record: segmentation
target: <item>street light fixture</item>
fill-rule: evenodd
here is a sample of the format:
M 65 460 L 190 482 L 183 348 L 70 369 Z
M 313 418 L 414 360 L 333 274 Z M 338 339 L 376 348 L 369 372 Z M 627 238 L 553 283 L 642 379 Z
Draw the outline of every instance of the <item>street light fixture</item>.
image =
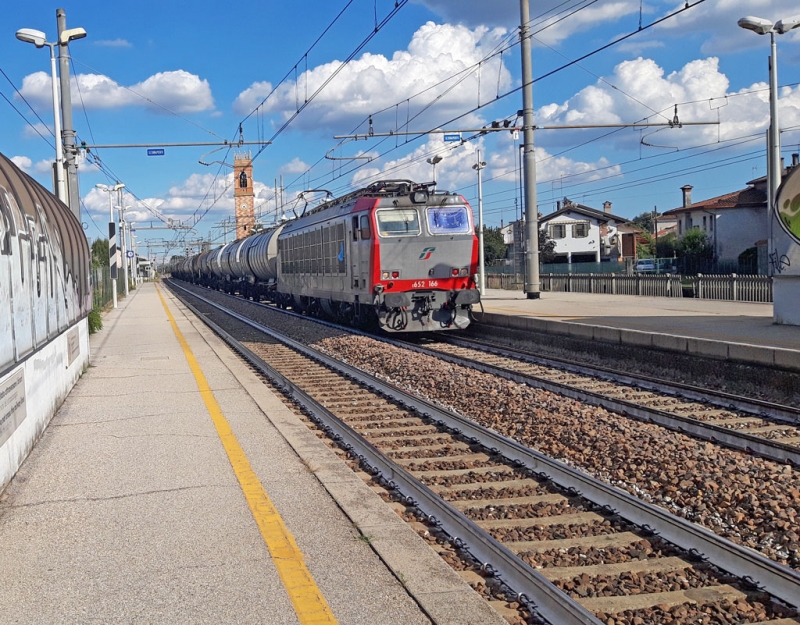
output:
M 478 162 L 471 167 L 478 172 L 478 205 L 479 223 L 478 227 L 479 247 L 479 281 L 478 288 L 482 298 L 485 293 L 485 263 L 484 240 L 483 214 L 482 193 L 482 177 L 481 173 L 482 169 L 486 167 L 487 163 L 480 160 L 481 156 L 480 148 L 477 153 Z
M 16 38 L 21 41 L 34 44 L 37 48 L 49 47 L 50 55 L 52 95 L 54 116 L 54 129 L 56 149 L 56 163 L 55 167 L 56 189 L 56 195 L 63 203 L 68 203 L 66 187 L 61 129 L 61 121 L 59 91 L 57 81 L 55 48 L 59 43 L 47 42 L 45 34 L 38 30 L 23 28 L 16 31 Z
M 781 183 L 782 173 L 780 158 L 780 142 L 779 121 L 777 101 L 777 54 L 775 38 L 775 33 L 784 34 L 800 25 L 800 15 L 772 23 L 770 20 L 753 16 L 747 16 L 740 19 L 738 24 L 741 28 L 755 32 L 760 35 L 770 34 L 771 44 L 771 53 L 769 58 L 770 110 L 770 125 L 768 133 L 768 168 L 767 172 L 768 186 L 767 228 L 768 236 L 768 255 L 772 257 L 773 247 L 773 239 L 772 226 L 774 205 L 777 199 L 777 190 Z
M 118 183 L 114 185 L 96 184 L 96 188 L 108 193 L 110 218 L 109 223 L 109 262 L 112 287 L 113 307 L 117 308 L 118 303 L 117 296 L 117 284 L 116 241 L 116 224 L 114 219 L 112 194 L 119 191 L 126 186 L 122 183 Z
M 436 165 L 443 160 L 443 156 L 437 155 L 427 159 L 427 163 L 431 164 L 433 168 L 433 179 L 434 187 L 436 184 L 436 174 L 435 176 Z

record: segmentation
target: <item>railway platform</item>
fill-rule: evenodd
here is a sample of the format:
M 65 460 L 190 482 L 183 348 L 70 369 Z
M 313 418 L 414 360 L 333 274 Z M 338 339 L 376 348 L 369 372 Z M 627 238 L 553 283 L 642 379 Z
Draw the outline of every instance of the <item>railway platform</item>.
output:
M 7 547 L 0 551 L 0 620 L 4 623 L 345 623 L 350 624 L 505 623 L 436 553 L 195 317 L 162 287 L 146 282 L 104 317 L 104 329 L 91 338 L 91 364 L 48 426 L 27 460 L 0 498 L 0 540 Z
M 615 344 L 670 351 L 741 363 L 771 366 L 800 372 L 800 327 L 774 324 L 771 304 L 692 299 L 558 292 L 543 292 L 540 299 L 528 299 L 522 291 L 488 289 L 482 300 L 484 312 L 476 311 L 477 321 L 504 327 L 563 335 Z

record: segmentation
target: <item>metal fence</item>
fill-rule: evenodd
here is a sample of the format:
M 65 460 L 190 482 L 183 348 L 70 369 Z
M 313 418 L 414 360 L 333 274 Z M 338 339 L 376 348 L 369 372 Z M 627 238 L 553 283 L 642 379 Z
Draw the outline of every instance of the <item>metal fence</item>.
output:
M 109 267 L 92 268 L 91 275 L 93 293 L 93 308 L 97 310 L 102 309 L 113 301 L 113 297 L 112 284 Z M 117 293 L 118 297 L 124 294 L 125 285 L 123 279 L 117 279 Z
M 549 291 L 651 296 L 660 297 L 694 298 L 754 302 L 772 302 L 772 279 L 766 276 L 752 275 L 712 275 L 682 276 L 674 274 L 649 275 L 645 274 L 632 275 L 620 274 L 562 274 L 544 273 L 540 275 L 542 291 Z M 522 274 L 488 274 L 486 287 L 510 290 L 522 290 L 524 283 Z
M 701 274 L 684 278 L 684 282 L 690 282 L 684 287 L 687 291 L 687 296 L 705 299 L 756 302 L 773 302 L 772 281 L 770 277 L 758 275 L 738 275 L 734 273 L 727 276 L 709 276 Z

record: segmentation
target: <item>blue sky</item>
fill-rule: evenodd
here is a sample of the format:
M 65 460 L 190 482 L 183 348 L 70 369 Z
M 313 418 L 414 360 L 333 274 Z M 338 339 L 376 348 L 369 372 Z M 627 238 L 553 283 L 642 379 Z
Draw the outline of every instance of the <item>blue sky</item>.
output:
M 87 38 L 73 42 L 73 119 L 80 139 L 89 144 L 165 143 L 237 140 L 240 122 L 246 142 L 276 138 L 271 146 L 247 146 L 255 155 L 256 205 L 266 223 L 275 217 L 275 179 L 283 176 L 287 214 L 299 190 L 324 187 L 339 195 L 378 178 L 432 179 L 428 157 L 443 156 L 436 170 L 437 187 L 460 192 L 477 207 L 476 150 L 482 150 L 486 223 L 493 226 L 513 219 L 519 210 L 518 141 L 506 132 L 474 138 L 464 144 L 444 143 L 440 135 L 340 143 L 332 136 L 367 131 L 371 114 L 375 132 L 388 132 L 408 123 L 409 130 L 480 127 L 494 120 L 514 119 L 522 104 L 520 91 L 498 98 L 520 86 L 519 0 L 411 0 L 395 8 L 395 0 L 309 0 L 304 3 L 249 1 L 231 3 L 123 2 L 29 0 L 18 4 L 0 40 L 0 91 L 12 104 L 1 99 L 0 150 L 50 188 L 49 162 L 54 158 L 48 51 L 14 39 L 17 28 L 34 28 L 55 39 L 57 7 L 66 9 L 68 27 L 85 27 Z M 614 213 L 628 218 L 657 206 L 661 212 L 679 206 L 681 185 L 694 185 L 693 198 L 701 199 L 733 191 L 766 172 L 764 137 L 768 122 L 767 61 L 770 38 L 738 29 L 736 19 L 749 14 L 776 20 L 798 14 L 800 7 L 791 0 L 707 0 L 534 84 L 537 125 L 624 123 L 672 119 L 676 103 L 681 121 L 719 121 L 721 125 L 665 130 L 541 130 L 536 133 L 539 211 L 547 214 L 563 196 L 599 208 L 611 200 Z M 93 151 L 81 166 L 80 183 L 88 238 L 105 237 L 109 200 L 94 184 L 124 182 L 130 221 L 158 224 L 157 214 L 195 226 L 188 239 L 202 237 L 222 243 L 222 221 L 233 213 L 230 167 L 232 150 L 170 147 L 162 157 L 147 157 L 145 149 L 105 149 Z M 534 74 L 537 78 L 685 6 L 683 2 L 620 0 L 543 0 L 531 3 Z M 781 127 L 784 157 L 800 150 L 800 31 L 778 36 Z M 139 231 L 139 240 L 175 240 L 179 233 L 167 230 Z M 365 156 L 358 160 L 326 160 L 327 152 L 337 157 Z M 297 106 L 317 91 L 315 97 L 297 114 Z M 390 18 L 376 34 L 374 26 Z

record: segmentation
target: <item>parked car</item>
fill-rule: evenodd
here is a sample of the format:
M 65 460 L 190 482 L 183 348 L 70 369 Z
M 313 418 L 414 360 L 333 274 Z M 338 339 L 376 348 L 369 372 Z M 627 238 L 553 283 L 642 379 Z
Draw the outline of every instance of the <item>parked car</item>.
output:
M 634 266 L 634 273 L 656 273 L 657 269 L 655 261 L 652 259 L 638 259 Z

